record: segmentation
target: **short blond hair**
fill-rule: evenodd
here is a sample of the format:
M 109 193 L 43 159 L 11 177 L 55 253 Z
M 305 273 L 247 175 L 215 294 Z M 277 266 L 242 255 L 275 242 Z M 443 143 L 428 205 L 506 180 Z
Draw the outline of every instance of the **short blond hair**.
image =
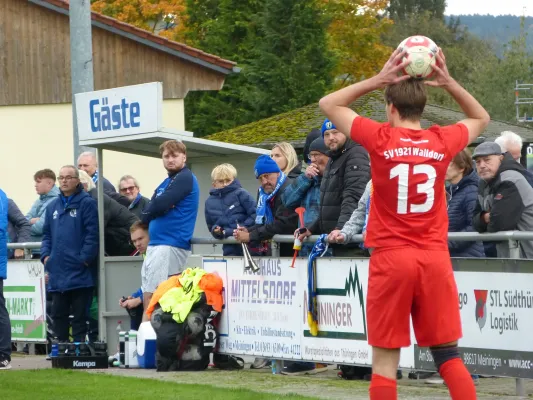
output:
M 88 174 L 88 173 L 83 170 L 78 170 L 80 183 L 83 185 L 87 185 L 87 192 L 88 192 L 96 187 L 93 180 L 92 179 Z
M 285 142 L 281 142 L 275 144 L 272 149 L 279 148 L 284 157 L 287 159 L 287 164 L 286 168 L 282 172 L 286 174 L 290 173 L 299 163 L 298 158 L 296 152 L 294 148 L 290 143 Z
M 211 175 L 212 181 L 221 180 L 234 180 L 237 176 L 237 172 L 236 168 L 232 165 L 228 163 L 222 163 L 224 164 L 217 165 L 212 171 Z

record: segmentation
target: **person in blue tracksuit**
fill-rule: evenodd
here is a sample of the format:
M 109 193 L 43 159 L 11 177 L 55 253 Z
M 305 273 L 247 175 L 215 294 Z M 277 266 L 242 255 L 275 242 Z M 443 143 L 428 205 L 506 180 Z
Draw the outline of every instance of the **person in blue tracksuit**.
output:
M 7 257 L 8 227 L 8 199 L 5 193 L 0 189 L 0 370 L 11 369 L 11 329 L 10 318 L 6 307 L 6 303 L 3 292 L 4 290 L 4 282 L 7 278 Z
M 168 177 L 157 187 L 149 203 L 141 213 L 141 221 L 149 227 L 150 240 L 145 259 L 141 270 L 143 302 L 146 309 L 157 286 L 170 276 L 179 274 L 183 271 L 191 249 L 191 241 L 199 208 L 199 186 L 196 177 L 186 165 L 186 147 L 181 141 L 169 140 L 160 145 L 160 151 L 164 166 L 168 173 Z M 142 320 L 148 320 L 145 314 Z
M 216 166 L 211 173 L 212 182 L 213 186 L 210 190 L 210 194 L 205 203 L 205 217 L 208 229 L 215 238 L 220 239 L 231 237 L 238 224 L 241 226 L 248 228 L 255 224 L 256 210 L 256 202 L 250 193 L 243 189 L 240 183 L 236 178 L 237 174 L 235 167 L 227 163 Z M 223 256 L 243 256 L 242 246 L 225 244 L 223 247 Z
M 60 196 L 47 206 L 41 248 L 41 258 L 48 276 L 48 290 L 52 296 L 51 316 L 54 324 L 53 329 L 55 335 L 60 342 L 65 342 L 69 340 L 69 315 L 73 315 L 72 326 L 72 336 L 75 341 L 85 341 L 87 330 L 86 322 L 88 318 L 89 307 L 92 299 L 97 274 L 96 270 L 98 251 L 98 213 L 96 201 L 86 192 L 80 183 L 78 169 L 73 166 L 65 166 L 59 171 Z

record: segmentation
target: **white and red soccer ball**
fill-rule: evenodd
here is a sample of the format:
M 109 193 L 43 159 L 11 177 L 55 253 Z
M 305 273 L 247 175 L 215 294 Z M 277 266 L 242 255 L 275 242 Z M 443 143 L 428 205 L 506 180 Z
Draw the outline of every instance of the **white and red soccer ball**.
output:
M 433 73 L 433 64 L 435 66 L 437 54 L 439 50 L 437 45 L 428 37 L 418 35 L 409 37 L 402 41 L 398 47 L 400 51 L 406 51 L 406 54 L 402 61 L 408 60 L 412 62 L 403 69 L 403 73 L 412 77 L 425 79 L 430 77 Z

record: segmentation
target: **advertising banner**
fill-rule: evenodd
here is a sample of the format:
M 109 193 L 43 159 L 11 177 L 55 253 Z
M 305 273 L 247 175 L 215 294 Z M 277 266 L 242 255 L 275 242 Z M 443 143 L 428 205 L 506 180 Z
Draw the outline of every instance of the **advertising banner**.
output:
M 243 258 L 226 258 L 227 268 L 225 307 L 222 318 L 228 321 L 228 331 L 227 336 L 220 335 L 219 351 L 231 354 L 250 355 L 280 359 L 301 359 L 300 337 L 301 327 L 301 303 L 305 281 L 299 280 L 300 270 L 305 268 L 305 260 L 301 259 L 297 261 L 295 268 L 290 267 L 291 259 L 285 258 L 262 258 L 256 260 L 261 270 L 256 273 L 243 270 Z M 204 256 L 203 267 L 207 272 L 214 272 L 213 266 L 219 265 L 215 261 Z
M 44 267 L 40 261 L 13 261 L 9 260 L 7 270 L 7 278 L 4 282 L 4 296 L 6 300 L 6 307 L 10 316 L 12 341 L 46 342 L 46 297 L 44 277 Z
M 458 288 L 463 334 L 463 338 L 459 341 L 460 349 L 464 362 L 472 373 L 491 375 L 533 378 L 533 349 L 529 334 L 533 329 L 533 273 L 477 272 L 456 271 L 455 276 Z M 434 369 L 431 354 L 425 349 L 415 347 L 415 359 L 417 367 L 425 369 Z

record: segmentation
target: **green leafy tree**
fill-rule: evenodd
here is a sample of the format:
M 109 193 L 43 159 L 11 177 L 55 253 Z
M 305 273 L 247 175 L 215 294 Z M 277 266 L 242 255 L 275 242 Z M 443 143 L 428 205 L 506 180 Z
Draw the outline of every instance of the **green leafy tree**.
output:
M 264 7 L 257 19 L 261 35 L 253 54 L 247 74 L 250 87 L 246 93 L 248 102 L 253 108 L 252 113 L 253 120 L 264 118 L 315 102 L 325 93 L 330 84 L 331 71 L 334 65 L 333 54 L 329 48 L 326 34 L 327 24 L 316 0 L 265 0 Z
M 252 56 L 252 51 L 257 41 L 257 27 L 253 17 L 260 11 L 260 2 L 256 0 L 187 0 L 188 30 L 187 39 L 193 45 L 203 50 L 237 62 L 242 71 L 238 74 L 228 76 L 221 91 L 215 92 L 190 92 L 186 98 L 186 127 L 198 136 L 202 136 L 237 126 L 254 120 L 250 113 L 250 107 L 243 99 L 249 85 L 247 73 L 247 66 Z

